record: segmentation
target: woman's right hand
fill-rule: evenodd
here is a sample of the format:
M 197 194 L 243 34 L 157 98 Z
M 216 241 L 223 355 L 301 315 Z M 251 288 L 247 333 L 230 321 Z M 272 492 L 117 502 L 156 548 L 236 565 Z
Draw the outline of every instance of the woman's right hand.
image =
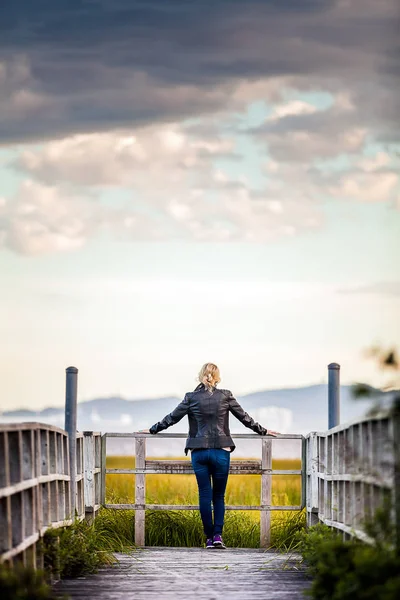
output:
M 267 434 L 265 435 L 268 435 L 276 437 L 278 435 L 280 435 L 280 433 L 272 430 L 268 430 L 267 428 Z

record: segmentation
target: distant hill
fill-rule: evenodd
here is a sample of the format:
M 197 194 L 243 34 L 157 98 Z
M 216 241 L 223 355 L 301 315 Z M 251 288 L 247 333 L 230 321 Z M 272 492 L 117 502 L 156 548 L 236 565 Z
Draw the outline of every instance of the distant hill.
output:
M 237 397 L 239 401 L 247 412 L 266 427 L 285 433 L 298 433 L 305 434 L 311 431 L 327 429 L 328 418 L 327 386 L 322 384 L 303 387 L 261 391 Z M 181 401 L 178 397 L 166 397 L 150 399 L 127 400 L 119 397 L 111 397 L 90 400 L 78 404 L 78 427 L 79 431 L 90 430 L 105 432 L 130 432 L 147 428 L 164 417 Z M 0 422 L 11 422 L 34 421 L 64 426 L 64 409 L 52 407 L 37 412 L 28 410 L 9 411 L 0 414 Z M 343 385 L 341 389 L 341 422 L 345 422 L 364 414 L 371 405 L 371 399 L 353 400 L 350 386 Z M 110 440 L 109 447 L 113 453 L 129 451 L 133 448 L 132 440 L 122 439 L 116 441 Z M 165 442 L 155 437 L 149 443 L 149 452 L 166 454 Z M 275 445 L 281 447 L 280 455 L 292 455 L 297 442 L 287 442 L 276 440 Z M 259 445 L 249 442 L 242 442 L 243 450 L 238 447 L 238 453 L 246 455 L 257 450 Z M 182 453 L 182 440 L 168 442 L 168 454 Z M 231 417 L 231 430 L 235 433 L 246 432 L 245 428 L 235 418 Z M 187 421 L 185 417 L 181 422 L 168 430 L 171 432 L 187 432 Z

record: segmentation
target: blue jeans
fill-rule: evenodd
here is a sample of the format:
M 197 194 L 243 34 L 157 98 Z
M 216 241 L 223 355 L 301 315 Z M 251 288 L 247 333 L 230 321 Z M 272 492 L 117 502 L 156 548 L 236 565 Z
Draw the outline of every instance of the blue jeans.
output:
M 226 486 L 229 473 L 230 463 L 230 452 L 222 449 L 198 449 L 191 452 L 191 459 L 194 472 L 196 476 L 199 492 L 199 498 L 200 512 L 206 537 L 211 538 L 215 535 L 222 534 L 225 510 L 225 503 L 224 499 Z M 213 504 L 214 512 L 214 522 L 213 520 L 211 503 Z

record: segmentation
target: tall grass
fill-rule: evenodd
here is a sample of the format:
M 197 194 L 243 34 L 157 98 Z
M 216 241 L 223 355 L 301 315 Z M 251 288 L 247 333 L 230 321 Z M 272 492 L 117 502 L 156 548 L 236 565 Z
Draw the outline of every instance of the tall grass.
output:
M 146 546 L 200 546 L 205 542 L 199 511 L 165 511 L 147 510 L 146 515 Z M 146 504 L 169 504 L 173 505 L 198 504 L 198 493 L 195 475 L 154 475 L 146 475 Z M 225 517 L 224 538 L 229 547 L 258 547 L 260 538 L 260 516 L 258 511 L 227 511 Z M 134 511 L 115 511 L 107 509 L 101 511 L 95 522 L 95 527 L 102 530 L 115 541 L 115 545 L 122 547 L 134 543 Z M 286 549 L 290 548 L 296 532 L 305 527 L 305 511 L 271 511 L 271 546 Z M 261 482 L 261 475 L 231 475 L 228 481 L 226 496 L 226 503 L 232 505 L 256 505 L 260 504 Z M 299 505 L 301 501 L 301 477 L 297 475 L 277 475 L 272 477 L 272 505 Z M 127 474 L 111 474 L 106 476 L 106 502 L 112 504 L 121 504 L 134 503 L 135 476 Z M 107 461 L 107 468 L 134 468 L 134 457 L 124 457 L 108 456 Z M 300 468 L 300 459 L 275 459 L 273 463 L 273 469 L 294 470 Z

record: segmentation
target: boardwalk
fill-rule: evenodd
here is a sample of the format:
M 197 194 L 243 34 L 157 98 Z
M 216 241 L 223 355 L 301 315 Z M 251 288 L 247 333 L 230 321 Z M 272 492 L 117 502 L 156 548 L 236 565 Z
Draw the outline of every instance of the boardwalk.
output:
M 146 475 L 151 474 L 176 473 L 177 477 L 192 470 L 189 461 L 156 460 L 146 456 L 146 438 L 152 435 L 142 433 L 76 433 L 76 369 L 68 368 L 67 375 L 68 416 L 66 430 L 39 423 L 0 424 L 0 562 L 41 566 L 41 538 L 49 528 L 69 526 L 73 516 L 93 520 L 102 506 L 107 510 L 135 510 L 135 551 L 129 555 L 120 555 L 118 564 L 90 577 L 60 582 L 55 587 L 60 597 L 107 600 L 194 598 L 200 600 L 276 598 L 303 598 L 303 593 L 310 585 L 298 558 L 260 549 L 230 549 L 224 551 L 184 548 L 144 548 L 146 510 L 195 510 L 195 505 L 146 504 Z M 271 511 L 300 510 L 306 506 L 308 526 L 322 522 L 342 532 L 345 537 L 353 536 L 369 541 L 363 528 L 364 517 L 373 514 L 389 491 L 399 498 L 398 447 L 394 441 L 399 438 L 400 425 L 397 414 L 389 410 L 320 432 L 311 432 L 306 436 L 298 434 L 280 435 L 274 440 L 253 434 L 237 434 L 236 438 L 261 440 L 261 460 L 231 461 L 231 475 L 258 474 L 261 479 L 260 504 L 226 506 L 230 510 L 251 510 L 260 512 L 260 547 L 270 547 Z M 272 444 L 293 437 L 301 440 L 301 469 L 289 471 L 273 468 Z M 131 437 L 135 460 L 131 469 L 107 469 L 107 438 Z M 128 504 L 107 504 L 106 479 L 108 474 L 135 475 L 134 499 Z M 300 504 L 292 506 L 273 503 L 272 489 L 274 477 L 292 475 L 301 478 Z M 169 439 L 186 434 L 158 434 L 158 439 Z M 394 527 L 400 517 L 398 509 L 394 516 Z
M 56 585 L 57 594 L 69 594 L 72 599 L 120 600 L 150 600 L 154 598 L 169 600 L 184 598 L 188 600 L 226 600 L 287 599 L 293 600 L 303 598 L 303 592 L 310 584 L 299 561 L 300 557 L 255 549 L 241 549 L 211 550 L 188 548 L 144 548 L 136 551 L 131 555 L 118 554 L 119 565 L 101 570 L 98 574 L 75 580 L 65 580 Z

